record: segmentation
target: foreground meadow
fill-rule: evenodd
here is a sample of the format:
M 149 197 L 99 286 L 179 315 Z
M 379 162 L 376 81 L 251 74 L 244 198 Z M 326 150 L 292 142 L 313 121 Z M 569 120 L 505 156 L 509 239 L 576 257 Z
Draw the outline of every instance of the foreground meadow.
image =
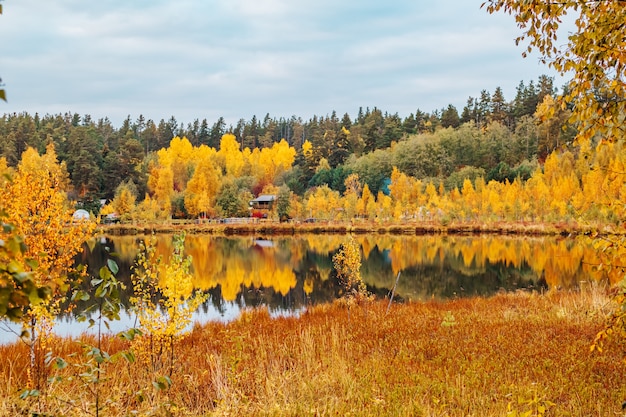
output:
M 82 352 L 79 342 L 66 339 L 48 341 L 54 356 L 65 357 L 69 366 L 49 373 L 58 380 L 37 398 L 19 399 L 19 390 L 27 384 L 28 350 L 22 345 L 0 346 L 0 416 L 16 416 L 39 410 L 54 415 L 95 415 L 96 388 L 100 416 L 152 415 L 209 416 L 213 415 L 312 416 L 339 415 L 382 416 L 503 416 L 507 415 L 594 416 L 622 415 L 621 403 L 626 399 L 624 379 L 623 346 L 609 346 L 600 354 L 590 352 L 590 346 L 612 306 L 605 290 L 595 287 L 578 292 L 524 293 L 500 294 L 493 297 L 392 305 L 388 312 L 386 301 L 374 302 L 348 307 L 340 302 L 310 309 L 297 318 L 271 318 L 266 310 L 246 311 L 236 322 L 198 325 L 174 349 L 174 367 L 159 367 L 158 360 L 143 360 L 139 351 L 133 364 L 123 359 L 101 365 L 102 377 L 99 385 L 78 376 L 85 371 L 86 356 L 71 352 Z M 111 354 L 127 347 L 127 342 L 114 337 L 105 339 L 101 348 Z M 95 343 L 86 337 L 81 341 Z

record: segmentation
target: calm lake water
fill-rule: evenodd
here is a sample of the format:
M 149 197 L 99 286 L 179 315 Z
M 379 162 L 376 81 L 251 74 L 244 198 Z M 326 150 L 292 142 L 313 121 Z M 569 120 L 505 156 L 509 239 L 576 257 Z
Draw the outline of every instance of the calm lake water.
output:
M 358 235 L 354 237 L 361 246 L 362 256 L 361 274 L 370 292 L 381 298 L 388 297 L 399 273 L 394 300 L 405 302 L 433 299 L 443 300 L 457 297 L 490 296 L 497 292 L 523 289 L 576 288 L 580 282 L 590 280 L 589 260 L 594 258 L 590 242 L 559 237 L 447 236 L 420 236 Z M 338 296 L 340 289 L 333 269 L 332 258 L 347 237 L 340 235 L 307 235 L 292 237 L 218 237 L 210 235 L 186 235 L 185 253 L 191 255 L 195 287 L 211 295 L 195 316 L 196 321 L 219 320 L 227 321 L 236 318 L 242 308 L 266 306 L 272 315 L 296 314 L 310 305 L 330 302 Z M 95 276 L 112 252 L 120 268 L 118 278 L 130 287 L 130 274 L 144 236 L 103 236 L 88 243 L 78 261 L 89 266 L 89 272 Z M 76 323 L 71 316 L 59 317 L 58 334 L 75 334 L 86 330 L 86 325 Z M 173 251 L 172 235 L 157 235 L 156 252 L 167 258 Z M 126 316 L 117 325 L 120 330 L 133 325 L 133 317 Z M 0 341 L 7 338 L 6 325 L 0 325 Z M 126 301 L 130 295 L 128 291 L 123 296 Z

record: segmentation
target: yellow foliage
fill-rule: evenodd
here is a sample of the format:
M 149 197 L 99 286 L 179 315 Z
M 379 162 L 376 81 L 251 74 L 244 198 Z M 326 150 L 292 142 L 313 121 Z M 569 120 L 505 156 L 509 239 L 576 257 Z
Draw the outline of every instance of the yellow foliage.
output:
M 55 288 L 64 285 L 64 278 L 74 265 L 74 256 L 82 250 L 82 246 L 92 235 L 96 224 L 91 221 L 73 222 L 72 215 L 74 210 L 67 198 L 66 192 L 69 185 L 68 177 L 64 164 L 59 164 L 53 146 L 49 144 L 45 154 L 40 156 L 33 148 L 28 148 L 24 153 L 12 180 L 0 195 L 0 204 L 7 212 L 6 221 L 14 225 L 17 233 L 23 237 L 28 248 L 23 258 L 36 260 L 37 265 L 33 272 L 38 285 L 49 285 Z
M 309 195 L 305 203 L 305 209 L 309 217 L 332 220 L 336 218 L 338 214 L 338 209 L 342 207 L 340 196 L 338 192 L 331 189 L 325 184 L 319 187 L 318 187 L 311 193 Z
M 360 301 L 367 298 L 367 290 L 360 273 L 361 263 L 361 256 L 360 247 L 353 237 L 349 235 L 341 246 L 339 252 L 333 256 L 333 264 L 346 295 L 350 299 Z
M 214 201 L 220 186 L 220 172 L 213 164 L 210 158 L 205 158 L 199 161 L 192 177 L 188 183 L 184 195 L 185 206 L 189 214 L 193 216 L 197 216 L 203 213 L 209 216 L 214 215 Z
M 244 160 L 243 155 L 240 149 L 240 146 L 236 138 L 233 134 L 226 134 L 222 136 L 220 143 L 220 148 L 217 154 L 218 158 L 222 161 L 226 174 L 235 177 L 239 177 L 244 166 Z
M 302 145 L 302 151 L 305 158 L 311 158 L 313 154 L 312 153 L 312 149 L 313 147 L 310 141 L 306 139 Z

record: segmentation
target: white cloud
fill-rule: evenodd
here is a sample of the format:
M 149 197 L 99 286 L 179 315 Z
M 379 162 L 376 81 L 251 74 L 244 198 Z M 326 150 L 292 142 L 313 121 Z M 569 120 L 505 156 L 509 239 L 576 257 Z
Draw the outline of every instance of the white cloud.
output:
M 523 60 L 513 41 L 518 29 L 510 16 L 488 16 L 479 3 L 459 0 L 432 2 L 409 0 L 382 3 L 374 0 L 349 1 L 323 0 L 220 0 L 215 2 L 148 0 L 89 2 L 82 0 L 60 0 L 52 3 L 32 0 L 7 0 L 0 21 L 0 39 L 11 39 L 0 46 L 0 73 L 8 89 L 9 104 L 0 103 L 0 111 L 63 112 L 91 113 L 94 118 L 109 117 L 118 124 L 129 114 L 158 120 L 173 115 L 182 122 L 205 118 L 211 122 L 223 115 L 233 124 L 238 118 L 262 117 L 267 113 L 277 117 L 302 116 L 305 120 L 315 114 L 348 113 L 354 115 L 360 106 L 376 107 L 405 116 L 419 108 L 427 112 L 451 104 L 462 108 L 467 97 L 501 85 L 510 100 L 519 80 L 530 80 L 550 71 L 531 59 Z

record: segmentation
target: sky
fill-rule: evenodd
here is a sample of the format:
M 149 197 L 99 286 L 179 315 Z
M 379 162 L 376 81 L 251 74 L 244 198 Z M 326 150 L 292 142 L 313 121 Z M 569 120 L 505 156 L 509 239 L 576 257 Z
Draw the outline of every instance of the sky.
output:
M 514 39 L 520 33 L 512 16 L 502 14 L 490 15 L 480 6 L 483 0 L 183 0 L 106 0 L 96 1 L 74 0 L 4 0 L 0 24 L 0 72 L 9 103 L 0 102 L 0 114 L 22 112 L 45 114 L 76 113 L 98 119 L 107 117 L 118 127 L 129 115 L 133 121 L 141 115 L 156 122 L 174 116 L 180 124 L 205 119 L 212 125 L 220 116 L 233 126 L 240 119 L 298 116 L 306 121 L 314 115 L 349 114 L 354 120 L 360 108 L 375 107 L 391 114 L 397 113 L 404 118 L 418 109 L 427 112 L 453 105 L 461 112 L 469 96 L 478 97 L 483 89 L 492 93 L 499 85 L 510 102 L 521 80 L 527 84 L 542 75 L 556 76 L 548 67 L 540 63 L 537 55 L 522 58 L 523 47 L 516 47 Z M 555 87 L 561 87 L 565 80 L 555 76 Z

